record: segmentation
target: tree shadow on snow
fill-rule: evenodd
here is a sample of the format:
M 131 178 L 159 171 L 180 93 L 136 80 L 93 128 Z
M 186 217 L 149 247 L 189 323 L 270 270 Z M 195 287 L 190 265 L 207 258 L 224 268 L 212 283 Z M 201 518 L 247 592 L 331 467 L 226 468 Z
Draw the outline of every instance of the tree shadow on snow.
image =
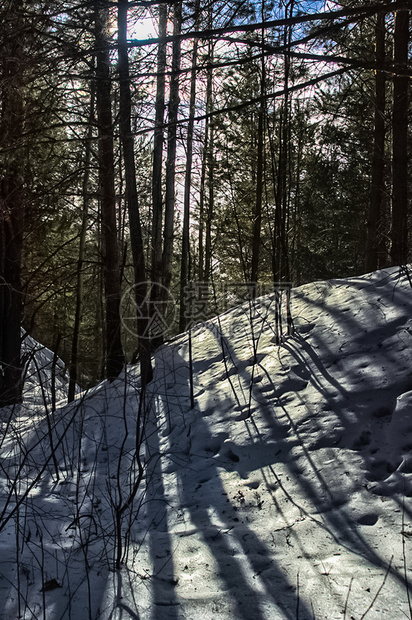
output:
M 373 282 L 367 283 L 363 280 L 344 281 L 340 286 L 350 290 L 350 304 L 346 303 L 343 310 L 321 299 L 310 303 L 320 313 L 330 314 L 334 322 L 341 330 L 342 345 L 337 359 L 330 347 L 330 336 L 324 328 L 319 332 L 314 328 L 308 338 L 300 334 L 286 345 L 298 364 L 311 370 L 311 380 L 327 403 L 327 407 L 336 417 L 340 429 L 329 444 L 327 436 L 323 440 L 325 446 L 338 442 L 340 446 L 357 452 L 363 459 L 366 477 L 371 491 L 379 495 L 390 495 L 412 519 L 412 507 L 407 499 L 412 496 L 412 481 L 408 475 L 412 469 L 412 425 L 407 417 L 408 394 L 412 389 L 412 374 L 410 363 L 412 342 L 410 332 L 412 325 L 410 314 L 412 291 L 408 281 L 405 287 L 399 286 L 403 273 L 394 271 L 385 276 L 374 275 Z M 339 376 L 343 378 L 346 388 L 338 393 Z M 384 287 L 389 287 L 390 294 L 380 295 Z M 363 299 L 363 294 L 372 292 L 377 294 Z M 377 326 L 373 327 L 375 315 Z M 325 363 L 320 363 L 320 355 Z
M 322 350 L 322 343 L 318 341 L 316 350 L 300 334 L 288 339 L 282 345 L 296 361 L 295 374 L 298 368 L 305 369 L 305 380 L 312 383 L 324 400 L 332 403 L 330 409 L 340 421 L 342 433 L 334 435 L 329 428 L 318 444 L 306 446 L 301 433 L 288 413 L 287 406 L 282 404 L 289 391 L 294 391 L 288 383 L 285 391 L 280 390 L 275 377 L 270 377 L 261 361 L 257 366 L 266 374 L 271 384 L 271 390 L 259 388 L 259 384 L 253 383 L 253 371 L 241 361 L 226 342 L 228 357 L 245 383 L 252 385 L 254 409 L 258 409 L 266 423 L 265 428 L 260 430 L 252 416 L 244 415 L 244 421 L 255 428 L 256 440 L 245 448 L 231 444 L 232 466 L 245 479 L 259 463 L 270 470 L 276 482 L 291 502 L 295 503 L 293 491 L 289 492 L 276 474 L 276 462 L 289 463 L 288 454 L 293 446 L 301 446 L 307 466 L 312 470 L 316 486 L 303 474 L 296 477 L 294 471 L 290 472 L 295 482 L 314 507 L 309 511 L 316 514 L 316 522 L 334 538 L 337 544 L 344 546 L 354 554 L 362 556 L 371 564 L 385 571 L 389 562 L 382 558 L 363 535 L 360 526 L 375 524 L 374 514 L 366 514 L 356 520 L 341 507 L 348 502 L 347 489 L 335 478 L 332 485 L 326 480 L 311 454 L 314 450 L 324 447 L 346 447 L 352 450 L 358 450 L 366 440 L 361 437 L 359 445 L 353 445 L 353 425 L 362 425 L 362 418 L 370 398 L 370 390 L 376 390 L 376 385 L 366 386 L 362 398 L 358 391 L 355 395 L 359 413 L 355 422 L 353 418 L 354 395 L 346 387 L 342 387 L 331 370 L 332 364 L 325 365 L 316 351 Z M 376 476 L 376 459 L 362 452 L 365 464 L 372 476 Z M 381 330 L 383 334 L 374 334 L 373 337 L 394 332 L 404 323 L 403 319 L 397 319 L 394 324 Z M 394 392 L 382 390 L 382 411 L 386 411 L 385 402 L 393 402 Z M 392 568 L 391 573 L 403 586 L 411 587 L 405 581 L 403 571 Z M 342 440 L 349 426 L 351 442 L 346 446 Z M 276 411 L 281 411 L 286 422 L 280 423 L 276 416 Z M 303 514 L 310 516 L 305 509 L 296 504 Z M 355 320 L 351 328 L 359 334 Z M 214 401 L 213 406 L 218 409 L 220 404 Z M 402 389 L 407 388 L 408 379 Z M 405 512 L 409 514 L 409 508 L 405 508 Z
M 259 537 L 248 524 L 246 518 L 241 521 L 241 515 L 236 506 L 236 498 L 229 498 L 219 472 L 223 469 L 221 461 L 190 450 L 188 453 L 186 466 L 182 466 L 182 462 L 176 463 L 171 472 L 177 477 L 176 484 L 181 493 L 180 497 L 181 505 L 187 511 L 191 524 L 195 526 L 195 531 L 200 537 L 207 554 L 213 557 L 216 568 L 216 574 L 212 579 L 212 584 L 216 578 L 220 584 L 218 595 L 226 597 L 224 602 L 216 596 L 214 600 L 214 612 L 224 614 L 223 608 L 228 605 L 230 615 L 243 620 L 262 620 L 267 617 L 268 609 L 276 609 L 279 617 L 292 619 L 296 618 L 296 608 L 300 609 L 300 618 L 313 618 L 312 613 L 296 591 L 296 585 L 288 580 L 280 563 L 273 561 L 274 552 Z M 205 445 L 215 443 L 213 432 L 202 413 L 196 416 L 193 432 L 200 435 Z M 176 352 L 172 358 L 176 367 L 187 368 L 187 362 Z M 184 391 L 179 377 L 180 397 L 188 400 L 187 369 Z M 163 408 L 167 408 L 171 390 L 165 394 Z M 167 568 L 165 579 L 171 579 L 171 563 Z M 162 372 L 159 355 L 156 366 L 157 372 Z M 152 532 L 154 542 L 158 534 L 157 530 Z M 253 579 L 257 580 L 259 587 L 254 587 Z M 167 373 L 171 370 L 165 367 L 163 372 Z M 245 576 L 245 565 L 249 574 Z M 215 407 L 219 408 L 219 403 L 215 402 Z

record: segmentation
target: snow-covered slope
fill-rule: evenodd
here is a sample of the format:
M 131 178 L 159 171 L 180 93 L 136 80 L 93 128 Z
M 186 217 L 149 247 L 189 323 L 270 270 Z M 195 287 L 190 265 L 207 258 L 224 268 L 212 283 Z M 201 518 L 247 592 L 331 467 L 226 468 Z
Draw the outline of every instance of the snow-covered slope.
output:
M 25 365 L 23 397 L 25 405 L 44 405 L 44 401 L 48 404 L 52 403 L 53 380 L 54 373 L 54 382 L 55 398 L 56 402 L 66 399 L 69 380 L 68 373 L 64 363 L 59 357 L 54 358 L 54 353 L 49 349 L 39 343 L 27 333 L 25 332 L 22 343 L 22 353 Z
M 102 384 L 51 416 L 34 418 L 31 429 L 13 427 L 1 441 L 0 544 L 0 618 L 23 618 L 180 620 L 381 619 L 412 618 L 408 595 L 412 556 L 412 288 L 408 276 L 395 268 L 357 278 L 306 285 L 293 291 L 292 310 L 296 331 L 276 344 L 274 297 L 261 298 L 252 312 L 246 304 L 192 331 L 195 408 L 190 402 L 188 333 L 156 351 L 155 375 L 142 404 L 137 367 L 130 367 L 114 384 Z

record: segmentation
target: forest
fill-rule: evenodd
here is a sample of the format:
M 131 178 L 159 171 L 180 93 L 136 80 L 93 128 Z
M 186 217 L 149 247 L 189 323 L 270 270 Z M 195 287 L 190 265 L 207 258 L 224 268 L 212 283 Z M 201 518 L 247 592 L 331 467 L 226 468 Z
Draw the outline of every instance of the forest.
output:
M 164 340 L 271 287 L 281 292 L 314 280 L 353 276 L 394 265 L 405 265 L 410 258 L 408 183 L 409 161 L 410 0 L 178 0 L 170 3 L 147 0 L 3 0 L 0 9 L 0 314 L 1 406 L 21 401 L 26 360 L 21 353 L 21 340 L 31 335 L 63 358 L 70 381 L 69 400 L 73 400 L 77 384 L 84 388 L 106 379 L 115 380 L 126 363 L 139 359 L 143 385 L 152 379 L 151 354 Z
M 411 0 L 1 0 L 0 17 L 0 619 L 5 620 L 395 620 L 412 617 L 412 251 L 410 228 Z

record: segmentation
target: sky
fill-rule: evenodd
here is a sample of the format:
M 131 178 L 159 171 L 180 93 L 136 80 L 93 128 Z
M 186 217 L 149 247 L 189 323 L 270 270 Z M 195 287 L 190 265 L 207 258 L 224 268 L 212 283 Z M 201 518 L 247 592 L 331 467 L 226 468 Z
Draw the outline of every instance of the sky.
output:
M 129 11 L 130 18 L 129 22 L 128 37 L 131 39 L 143 40 L 157 37 L 157 30 L 156 19 L 150 18 L 150 9 L 147 13 L 148 17 L 141 19 L 134 18 L 133 13 Z M 322 10 L 325 5 L 325 0 L 299 0 L 295 9 L 295 13 L 299 10 L 304 12 L 315 13 L 318 11 Z M 329 10 L 333 10 L 333 3 L 330 4 Z M 258 8 L 258 15 L 260 10 L 260 3 L 257 3 Z M 273 19 L 276 19 L 276 11 L 273 15 Z

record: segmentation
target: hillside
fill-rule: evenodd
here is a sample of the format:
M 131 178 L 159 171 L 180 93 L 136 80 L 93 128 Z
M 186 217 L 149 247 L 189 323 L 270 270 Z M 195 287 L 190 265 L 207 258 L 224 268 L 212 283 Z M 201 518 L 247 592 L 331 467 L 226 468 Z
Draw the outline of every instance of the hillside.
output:
M 190 403 L 188 333 L 159 348 L 155 356 L 155 377 L 141 403 L 138 366 L 130 366 L 116 382 L 101 384 L 49 416 L 40 401 L 33 407 L 30 423 L 20 423 L 19 414 L 3 411 L 0 447 L 0 617 L 5 620 L 25 619 L 262 620 L 402 619 L 412 617 L 405 578 L 410 579 L 412 556 L 412 289 L 408 274 L 395 268 L 355 278 L 314 283 L 292 290 L 292 304 L 295 332 L 276 343 L 274 295 L 259 299 L 253 309 L 246 304 L 192 330 L 194 407 Z

